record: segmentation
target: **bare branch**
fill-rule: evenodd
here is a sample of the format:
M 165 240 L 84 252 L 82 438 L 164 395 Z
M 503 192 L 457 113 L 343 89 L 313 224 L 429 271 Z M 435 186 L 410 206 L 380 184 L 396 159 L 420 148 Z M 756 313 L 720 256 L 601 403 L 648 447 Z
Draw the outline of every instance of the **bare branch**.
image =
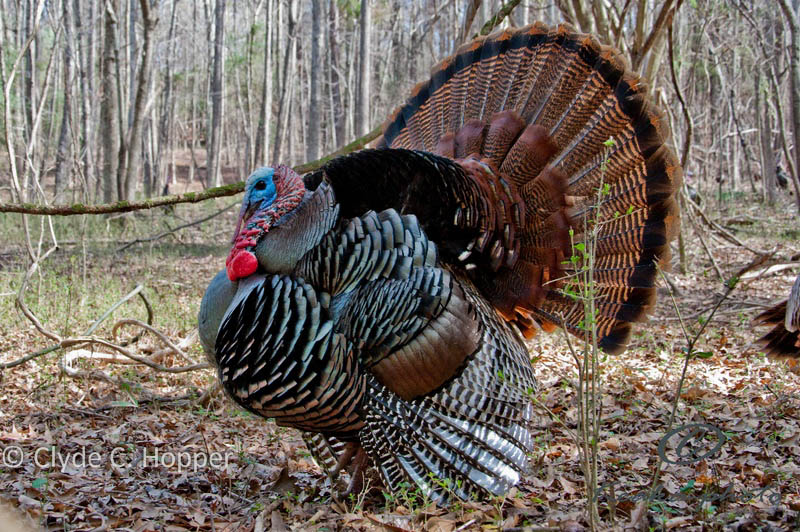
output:
M 165 237 L 183 229 L 201 224 L 222 214 L 238 204 L 238 202 L 235 202 L 209 215 L 197 220 L 192 221 L 171 229 L 149 237 L 138 239 L 128 242 L 116 250 L 116 252 L 121 252 L 130 247 L 136 244 L 155 241 Z
M 150 209 L 161 206 L 172 205 L 184 203 L 196 203 L 214 198 L 231 196 L 244 191 L 244 180 L 234 184 L 211 188 L 202 192 L 163 196 L 135 202 L 123 201 L 112 203 L 93 205 L 76 204 L 72 205 L 40 205 L 28 203 L 0 203 L 0 212 L 9 212 L 40 215 L 58 215 L 63 216 L 85 214 L 98 214 L 119 213 Z M 299 173 L 306 173 L 320 168 L 331 159 L 363 148 L 370 142 L 379 136 L 382 129 L 380 125 L 367 134 L 355 140 L 344 147 L 320 159 L 300 165 L 293 168 Z
M 488 35 L 496 27 L 501 24 L 504 19 L 510 15 L 513 10 L 520 2 L 520 0 L 511 0 L 500 7 L 493 17 L 492 17 L 485 23 L 480 32 L 479 35 Z

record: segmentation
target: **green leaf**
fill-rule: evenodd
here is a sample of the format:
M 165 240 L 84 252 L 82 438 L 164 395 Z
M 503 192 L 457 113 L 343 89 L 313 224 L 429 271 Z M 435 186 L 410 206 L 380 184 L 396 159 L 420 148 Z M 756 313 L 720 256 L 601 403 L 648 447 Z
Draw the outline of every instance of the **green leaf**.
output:
M 732 290 L 736 287 L 740 279 L 736 276 L 734 276 L 725 283 L 726 287 Z
M 47 479 L 42 477 L 40 477 L 33 480 L 32 484 L 31 484 L 33 488 L 38 490 L 47 484 Z
M 712 352 L 706 351 L 708 352 L 696 352 L 694 353 L 694 357 L 702 359 L 707 359 L 712 357 L 713 356 L 713 352 Z
M 616 142 L 613 137 L 609 137 L 603 144 L 607 147 L 612 147 L 616 145 Z
M 110 406 L 119 407 L 137 407 L 138 405 L 132 402 L 128 401 L 112 401 Z

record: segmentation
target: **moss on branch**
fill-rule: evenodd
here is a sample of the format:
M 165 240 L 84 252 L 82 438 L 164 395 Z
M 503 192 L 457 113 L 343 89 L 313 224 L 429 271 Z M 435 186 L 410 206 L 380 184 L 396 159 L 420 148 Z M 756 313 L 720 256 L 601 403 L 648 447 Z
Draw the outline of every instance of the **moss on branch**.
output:
M 70 205 L 44 205 L 28 203 L 0 203 L 0 212 L 6 212 L 37 215 L 49 215 L 64 216 L 84 214 L 99 214 L 120 213 L 151 209 L 157 207 L 186 203 L 196 203 L 215 198 L 231 196 L 244 191 L 244 180 L 236 183 L 212 188 L 199 192 L 190 192 L 182 194 L 155 197 L 139 201 L 120 201 L 106 204 L 88 205 L 78 203 Z M 380 134 L 381 128 L 376 126 L 372 131 L 348 144 L 342 148 L 315 161 L 310 162 L 294 167 L 295 171 L 302 174 L 318 169 L 330 160 L 334 158 L 363 148 Z

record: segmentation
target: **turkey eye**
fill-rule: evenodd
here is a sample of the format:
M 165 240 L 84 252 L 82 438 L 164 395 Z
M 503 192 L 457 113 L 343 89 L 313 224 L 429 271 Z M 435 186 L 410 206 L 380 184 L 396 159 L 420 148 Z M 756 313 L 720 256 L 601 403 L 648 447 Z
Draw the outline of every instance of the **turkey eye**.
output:
M 255 184 L 255 189 L 258 190 L 262 190 L 266 189 L 266 185 L 267 186 L 265 181 L 260 181 Z

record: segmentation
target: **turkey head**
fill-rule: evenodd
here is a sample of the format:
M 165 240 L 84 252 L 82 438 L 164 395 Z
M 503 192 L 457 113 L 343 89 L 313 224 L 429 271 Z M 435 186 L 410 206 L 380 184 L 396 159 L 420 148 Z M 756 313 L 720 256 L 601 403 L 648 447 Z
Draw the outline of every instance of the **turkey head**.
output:
M 256 247 L 259 240 L 282 218 L 300 205 L 305 194 L 305 188 L 299 175 L 287 166 L 279 165 L 273 168 L 269 167 L 259 168 L 248 177 L 245 187 L 245 193 L 240 211 L 231 251 L 226 261 L 226 269 L 229 280 L 236 281 L 255 273 L 258 268 L 259 262 L 256 256 Z

